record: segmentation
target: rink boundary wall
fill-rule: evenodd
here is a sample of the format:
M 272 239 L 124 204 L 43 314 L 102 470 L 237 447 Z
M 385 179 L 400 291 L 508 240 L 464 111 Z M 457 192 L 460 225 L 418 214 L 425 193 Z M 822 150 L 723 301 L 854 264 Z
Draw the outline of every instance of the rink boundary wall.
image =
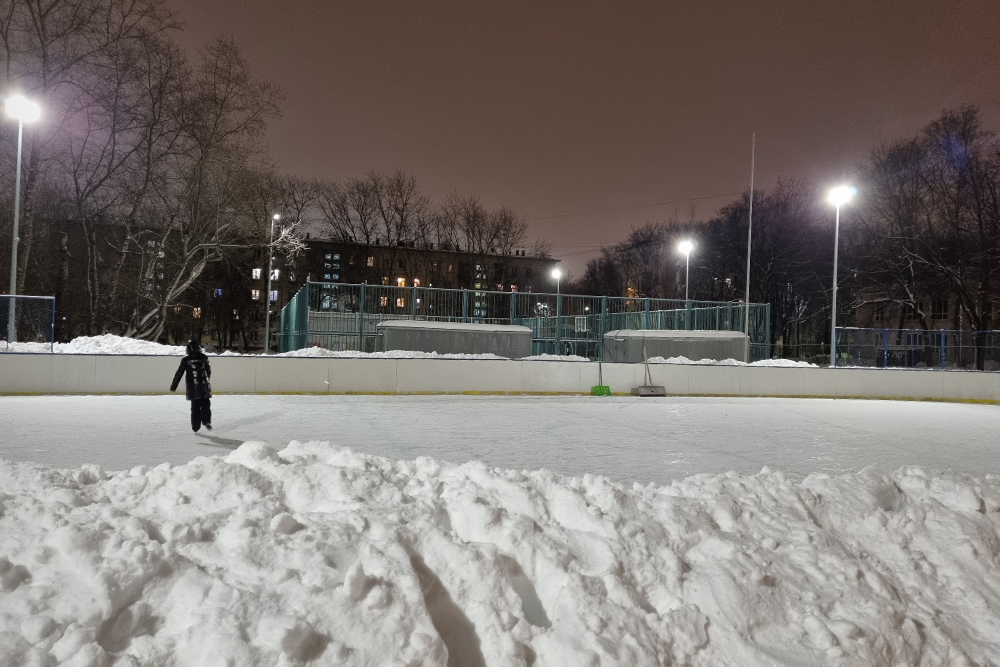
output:
M 249 356 L 211 357 L 213 392 L 220 394 L 317 393 L 354 394 L 588 394 L 598 382 L 597 362 L 427 359 L 313 358 Z M 653 383 L 665 385 L 668 394 L 693 396 L 806 397 L 958 401 L 1000 403 L 1000 373 L 993 372 L 898 369 L 776 367 L 651 364 Z M 180 359 L 178 356 L 30 354 L 0 353 L 0 395 L 27 394 L 166 394 Z M 644 382 L 643 364 L 604 363 L 602 377 L 613 393 L 624 394 Z

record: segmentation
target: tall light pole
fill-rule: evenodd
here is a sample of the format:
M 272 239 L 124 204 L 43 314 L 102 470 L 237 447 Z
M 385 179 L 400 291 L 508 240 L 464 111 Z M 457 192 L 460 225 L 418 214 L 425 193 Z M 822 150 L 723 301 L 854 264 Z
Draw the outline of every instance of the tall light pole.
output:
M 266 301 L 266 315 L 265 348 L 265 354 L 270 354 L 270 327 L 271 305 L 271 292 L 273 272 L 273 255 L 274 229 L 275 223 L 281 219 L 280 214 L 274 214 L 271 219 L 270 226 L 269 258 L 268 267 L 268 272 L 267 289 L 265 297 Z
M 19 121 L 17 156 L 13 226 L 10 277 L 10 284 L 8 306 L 8 343 L 16 342 L 15 319 L 15 297 L 17 293 L 17 258 L 19 215 L 20 176 L 21 172 L 23 127 L 26 122 L 30 123 L 38 119 L 40 115 L 40 107 L 35 103 L 19 95 L 7 97 L 5 104 L 7 115 Z
M 837 281 L 839 238 L 839 222 L 841 206 L 849 202 L 857 192 L 856 187 L 844 185 L 834 188 L 829 192 L 828 201 L 836 206 L 835 239 L 831 310 L 831 348 L 830 367 L 836 367 L 836 331 L 837 299 Z
M 752 226 L 752 218 L 754 191 L 755 143 L 755 132 L 752 136 L 751 169 L 750 189 L 749 200 L 748 231 L 747 258 L 746 269 L 745 300 L 745 357 L 744 361 L 750 364 L 750 332 L 749 328 L 750 324 L 750 281 Z
M 561 295 L 560 294 L 560 279 L 562 274 L 560 270 L 557 268 L 552 271 L 551 275 L 557 282 L 557 296 Z
M 695 246 L 690 240 L 686 240 L 679 243 L 678 250 L 686 256 L 685 296 L 685 301 L 689 301 L 689 280 L 690 254 Z

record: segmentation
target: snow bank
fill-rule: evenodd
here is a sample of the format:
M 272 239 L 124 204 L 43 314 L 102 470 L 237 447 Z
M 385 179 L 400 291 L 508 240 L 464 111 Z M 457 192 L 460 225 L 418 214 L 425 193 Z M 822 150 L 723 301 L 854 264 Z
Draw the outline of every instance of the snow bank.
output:
M 110 354 L 133 355 L 178 355 L 183 356 L 185 352 L 185 346 L 170 346 L 148 341 L 108 334 L 89 337 L 85 336 L 76 338 L 68 343 L 55 343 L 51 350 L 56 353 L 71 354 Z M 50 353 L 49 343 L 13 343 L 8 346 L 7 351 L 25 353 Z
M 817 367 L 816 365 L 808 362 L 785 359 L 767 359 L 749 363 L 732 359 L 718 360 L 710 359 L 692 360 L 682 356 L 666 358 L 658 357 L 649 358 L 649 363 L 668 364 L 718 365 L 735 366 L 753 366 L 776 367 Z
M 1000 478 L 933 474 L 912 467 L 884 476 L 871 471 L 839 477 L 814 475 L 797 484 L 766 468 L 758 475 L 697 476 L 665 486 L 622 486 L 601 477 L 564 478 L 544 470 L 525 472 L 421 460 L 396 462 L 320 443 L 292 443 L 279 453 L 260 443 L 247 443 L 228 456 L 109 474 L 92 465 L 69 471 L 0 461 L 0 665 L 168 665 L 537 665 L 967 665 L 1000 663 Z

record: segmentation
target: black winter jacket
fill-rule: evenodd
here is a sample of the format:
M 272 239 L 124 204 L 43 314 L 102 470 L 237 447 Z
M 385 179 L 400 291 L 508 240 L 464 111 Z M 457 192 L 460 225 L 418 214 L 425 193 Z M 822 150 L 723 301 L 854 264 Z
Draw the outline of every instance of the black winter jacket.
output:
M 207 356 L 200 352 L 189 354 L 183 358 L 171 384 L 170 390 L 175 391 L 180 382 L 181 376 L 186 374 L 186 394 L 187 400 L 197 400 L 211 398 L 211 388 L 210 384 L 211 370 Z

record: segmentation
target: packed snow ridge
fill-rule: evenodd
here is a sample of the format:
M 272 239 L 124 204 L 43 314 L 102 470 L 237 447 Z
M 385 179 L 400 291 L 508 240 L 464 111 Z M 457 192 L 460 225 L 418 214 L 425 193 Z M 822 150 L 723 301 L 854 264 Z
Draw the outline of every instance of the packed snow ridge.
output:
M 4 351 L 19 353 L 97 354 L 108 355 L 161 355 L 182 356 L 186 353 L 185 346 L 174 346 L 109 334 L 78 337 L 67 343 L 56 343 L 51 346 L 46 343 L 21 343 L 5 344 Z M 348 350 L 336 351 L 318 347 L 308 347 L 302 349 L 279 354 L 274 356 L 341 358 L 379 358 L 402 359 L 424 358 L 453 359 L 504 360 L 507 358 L 493 354 L 457 354 L 398 350 L 368 353 Z M 653 357 L 649 363 L 748 365 L 732 359 L 721 361 L 706 359 L 695 361 L 682 357 Z M 586 362 L 588 358 L 575 355 L 540 354 L 522 358 L 531 361 L 563 361 Z M 751 366 L 814 366 L 814 364 L 781 359 L 752 362 Z M 222 356 L 241 356 L 237 353 L 226 351 Z
M 664 486 L 625 486 L 597 476 L 562 477 L 545 470 L 518 473 L 474 462 L 456 466 L 425 458 L 397 462 L 322 443 L 291 442 L 283 451 L 248 442 L 224 458 L 199 458 L 183 465 L 107 473 L 93 465 L 70 471 L 0 460 L 0 664 L 100 666 L 296 665 L 556 666 L 581 665 L 980 665 L 1000 663 L 1000 478 L 931 473 L 911 467 L 886 476 L 870 470 L 838 477 L 814 475 L 797 484 L 766 468 L 758 475 L 696 476 Z

